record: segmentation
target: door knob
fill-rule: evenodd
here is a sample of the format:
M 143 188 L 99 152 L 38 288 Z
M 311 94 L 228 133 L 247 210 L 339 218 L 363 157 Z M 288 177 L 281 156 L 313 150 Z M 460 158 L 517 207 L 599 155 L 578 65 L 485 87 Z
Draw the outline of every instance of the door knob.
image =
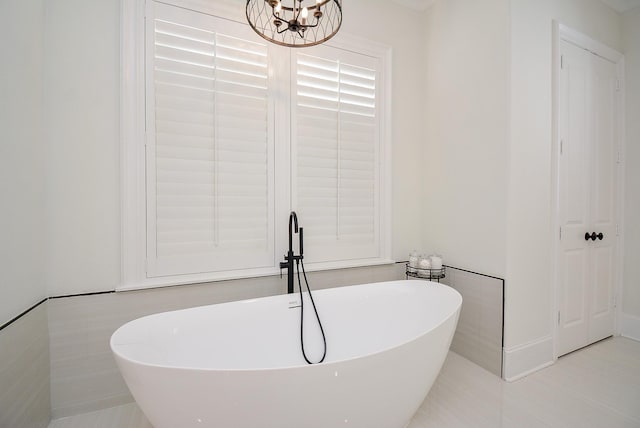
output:
M 603 233 L 601 232 L 597 234 L 594 232 L 593 231 L 590 235 L 587 231 L 585 234 L 585 240 L 589 241 L 590 239 L 594 241 L 597 239 L 602 240 L 604 237 Z

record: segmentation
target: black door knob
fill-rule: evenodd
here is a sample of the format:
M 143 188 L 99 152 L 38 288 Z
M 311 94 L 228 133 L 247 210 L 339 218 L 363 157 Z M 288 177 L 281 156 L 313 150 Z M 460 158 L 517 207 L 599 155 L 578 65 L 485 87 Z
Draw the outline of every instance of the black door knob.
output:
M 602 240 L 603 240 L 604 236 L 602 232 L 601 232 L 597 234 L 594 232 L 593 231 L 590 235 L 587 231 L 585 234 L 585 240 L 589 241 L 590 239 L 594 241 L 597 239 Z

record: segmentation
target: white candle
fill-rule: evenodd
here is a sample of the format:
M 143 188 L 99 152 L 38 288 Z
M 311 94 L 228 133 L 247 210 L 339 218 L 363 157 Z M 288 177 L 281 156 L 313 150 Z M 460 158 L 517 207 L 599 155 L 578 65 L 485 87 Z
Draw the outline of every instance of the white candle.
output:
M 421 256 L 418 264 L 419 266 L 418 275 L 421 277 L 426 278 L 430 278 L 431 276 L 431 263 L 428 257 L 424 256 Z
M 431 258 L 431 268 L 434 269 L 442 269 L 442 259 L 441 257 L 436 255 L 432 255 Z
M 418 255 L 416 251 L 413 251 L 409 256 L 409 263 L 408 271 L 412 273 L 415 273 L 418 266 Z
M 409 256 L 409 266 L 414 267 L 418 267 L 418 255 L 416 251 L 413 251 Z
M 427 258 L 421 258 L 419 262 L 419 268 L 422 269 L 431 269 L 432 267 L 432 262 Z

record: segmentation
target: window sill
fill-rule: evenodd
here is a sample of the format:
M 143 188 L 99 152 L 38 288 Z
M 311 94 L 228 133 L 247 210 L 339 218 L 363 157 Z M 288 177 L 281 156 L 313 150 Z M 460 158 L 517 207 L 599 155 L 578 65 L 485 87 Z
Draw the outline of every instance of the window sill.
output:
M 126 284 L 122 284 L 115 288 L 117 292 L 140 290 L 193 284 L 245 279 L 280 275 L 281 270 L 274 267 L 267 268 L 252 269 L 184 275 L 150 278 L 144 278 L 139 281 Z M 306 272 L 312 272 L 365 267 L 394 264 L 395 260 L 385 259 L 363 259 L 361 260 L 355 260 L 315 263 L 310 263 L 304 267 Z M 283 278 L 287 273 L 283 271 Z

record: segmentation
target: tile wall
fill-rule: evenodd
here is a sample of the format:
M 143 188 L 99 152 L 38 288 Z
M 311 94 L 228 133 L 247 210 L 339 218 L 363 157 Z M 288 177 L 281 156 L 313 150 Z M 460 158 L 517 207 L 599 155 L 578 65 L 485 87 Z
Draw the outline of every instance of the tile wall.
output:
M 453 268 L 447 268 L 446 277 L 441 282 L 451 286 L 461 293 L 463 302 L 458 324 L 451 346 L 451 350 L 502 378 L 503 318 L 503 280 L 479 274 Z
M 129 321 L 148 314 L 210 304 L 281 294 L 286 290 L 286 277 L 274 276 L 187 286 L 171 287 L 147 290 L 52 299 L 48 300 L 48 309 L 51 361 L 51 411 L 53 419 L 89 412 L 132 402 L 132 398 L 117 368 L 109 347 L 110 336 L 119 326 Z M 404 279 L 404 264 L 308 273 L 311 290 L 340 286 L 399 279 Z
M 23 427 L 36 428 L 47 427 L 50 419 L 50 371 L 49 338 L 47 326 L 47 302 L 43 303 L 0 331 L 0 427 L 4 428 Z

